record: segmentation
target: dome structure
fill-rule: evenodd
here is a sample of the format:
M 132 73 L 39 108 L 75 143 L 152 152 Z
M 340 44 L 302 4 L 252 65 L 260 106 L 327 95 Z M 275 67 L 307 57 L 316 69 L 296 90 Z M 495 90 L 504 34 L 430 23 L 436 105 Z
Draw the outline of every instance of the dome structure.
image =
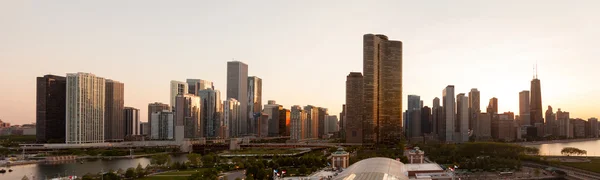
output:
M 376 157 L 362 160 L 353 164 L 346 169 L 334 178 L 334 180 L 409 180 L 407 169 L 403 163 L 389 158 Z

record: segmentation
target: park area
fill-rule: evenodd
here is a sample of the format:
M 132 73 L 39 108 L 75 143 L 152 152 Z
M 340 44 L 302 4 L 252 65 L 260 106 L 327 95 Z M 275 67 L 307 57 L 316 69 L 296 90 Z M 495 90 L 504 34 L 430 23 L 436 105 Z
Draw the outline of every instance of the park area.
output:
M 561 161 L 561 165 L 567 166 L 575 168 L 581 169 L 598 173 L 600 173 L 600 158 L 594 157 L 596 158 L 586 158 L 590 160 L 580 161 Z

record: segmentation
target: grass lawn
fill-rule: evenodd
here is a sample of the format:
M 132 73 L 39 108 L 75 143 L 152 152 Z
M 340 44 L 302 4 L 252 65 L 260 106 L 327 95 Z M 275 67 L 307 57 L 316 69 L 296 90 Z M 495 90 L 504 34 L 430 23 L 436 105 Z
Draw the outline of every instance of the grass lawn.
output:
M 590 171 L 598 173 L 600 173 L 600 158 L 590 158 L 591 162 L 563 162 L 561 163 L 562 165 L 576 168 Z
M 189 170 L 179 171 L 163 173 L 152 176 L 150 176 L 142 178 L 142 180 L 168 180 L 172 179 L 177 180 L 186 180 L 187 178 L 193 174 L 204 171 L 206 169 L 202 168 L 198 168 L 200 169 L 195 169 Z

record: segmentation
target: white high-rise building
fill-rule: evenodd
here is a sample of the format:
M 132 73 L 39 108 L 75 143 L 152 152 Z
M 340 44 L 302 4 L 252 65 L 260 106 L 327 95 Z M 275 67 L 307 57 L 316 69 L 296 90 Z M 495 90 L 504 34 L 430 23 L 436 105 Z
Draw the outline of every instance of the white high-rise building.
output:
M 165 110 L 161 111 L 163 112 L 157 112 L 151 113 L 151 123 L 150 121 L 151 130 L 150 139 L 161 140 L 173 140 L 174 136 L 174 117 L 172 112 Z
M 443 91 L 443 104 L 445 124 L 445 134 L 443 137 L 444 142 L 453 142 L 454 138 L 453 136 L 455 131 L 454 130 L 455 124 L 456 110 L 455 103 L 454 86 L 452 85 L 448 85 Z
M 188 90 L 188 84 L 185 82 L 176 81 L 172 80 L 170 83 L 170 103 L 171 109 L 175 109 L 176 99 L 177 95 L 181 94 L 183 95 L 187 94 Z
M 238 137 L 241 135 L 240 132 L 240 122 L 241 118 L 240 109 L 240 101 L 239 103 L 236 99 L 230 98 L 229 99 L 223 102 L 223 111 L 224 117 L 223 115 L 224 130 L 225 134 L 224 138 L 234 137 Z
M 104 121 L 105 99 L 105 79 L 90 73 L 80 73 L 71 73 L 67 74 L 67 82 L 66 87 L 67 91 L 66 100 L 66 143 L 70 144 L 93 143 L 100 143 L 104 142 Z
M 469 107 L 468 103 L 469 99 L 464 93 L 461 93 L 457 95 L 457 122 L 459 126 L 459 127 L 456 132 L 457 132 L 459 137 L 458 138 L 456 142 L 467 142 L 469 139 Z

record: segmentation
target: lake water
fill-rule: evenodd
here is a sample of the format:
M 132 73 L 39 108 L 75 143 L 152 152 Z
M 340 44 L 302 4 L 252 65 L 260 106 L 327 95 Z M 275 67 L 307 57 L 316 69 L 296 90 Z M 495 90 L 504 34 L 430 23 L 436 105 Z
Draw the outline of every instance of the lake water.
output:
M 123 169 L 124 171 L 131 167 L 135 168 L 139 163 L 145 168 L 150 162 L 150 158 L 144 157 L 131 159 L 126 158 L 122 159 L 102 160 L 98 159 L 92 160 L 84 160 L 83 164 L 75 161 L 56 163 L 48 163 L 24 165 L 9 167 L 14 171 L 9 173 L 7 167 L 1 167 L 7 170 L 5 174 L 0 174 L 0 180 L 18 180 L 27 175 L 32 180 L 34 175 L 36 179 L 43 179 L 57 177 L 58 175 L 65 176 L 65 174 L 72 175 L 76 175 L 80 177 L 88 173 L 94 174 L 103 171 Z M 172 156 L 172 161 L 182 162 L 187 159 L 185 154 L 180 154 Z
M 573 147 L 587 151 L 587 156 L 600 156 L 600 140 L 590 140 L 588 141 L 573 142 L 559 143 L 550 143 L 535 145 L 525 145 L 523 146 L 531 147 L 535 147 L 539 149 L 541 155 L 561 156 L 561 150 L 566 147 Z

